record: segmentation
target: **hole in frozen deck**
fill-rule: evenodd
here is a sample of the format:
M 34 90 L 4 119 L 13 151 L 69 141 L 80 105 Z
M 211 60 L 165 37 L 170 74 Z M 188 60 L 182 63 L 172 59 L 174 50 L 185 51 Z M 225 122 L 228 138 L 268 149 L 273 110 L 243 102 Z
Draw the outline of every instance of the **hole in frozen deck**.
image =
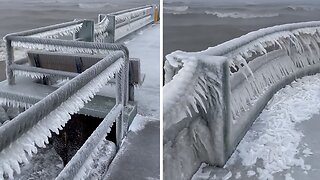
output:
M 59 135 L 54 135 L 52 138 L 52 143 L 56 151 L 62 159 L 64 163 L 65 166 L 81 147 L 99 125 L 102 121 L 104 119 L 78 114 L 74 114 L 71 118 L 66 125 L 62 131 L 60 131 Z M 115 124 L 113 124 L 111 131 L 108 135 L 106 139 L 115 143 L 116 141 Z

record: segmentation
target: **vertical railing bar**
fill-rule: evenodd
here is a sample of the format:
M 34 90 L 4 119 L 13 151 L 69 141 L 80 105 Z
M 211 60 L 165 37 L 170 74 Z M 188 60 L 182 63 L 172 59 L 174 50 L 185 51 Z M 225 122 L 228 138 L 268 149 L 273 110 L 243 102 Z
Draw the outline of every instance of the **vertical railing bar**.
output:
M 15 83 L 15 78 L 13 74 L 13 70 L 9 67 L 13 64 L 14 64 L 14 50 L 11 43 L 13 42 L 11 40 L 7 40 L 6 43 L 6 57 L 7 55 L 6 64 L 6 74 L 9 86 L 10 85 L 16 84 Z

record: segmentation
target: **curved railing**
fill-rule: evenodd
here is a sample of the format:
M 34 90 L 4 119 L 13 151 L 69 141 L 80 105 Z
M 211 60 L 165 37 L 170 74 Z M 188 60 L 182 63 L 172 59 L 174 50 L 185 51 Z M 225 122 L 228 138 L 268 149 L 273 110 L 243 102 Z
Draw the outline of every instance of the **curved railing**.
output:
M 164 99 L 164 135 L 165 151 L 169 152 L 167 156 L 181 164 L 185 164 L 186 157 L 193 157 L 195 163 L 181 169 L 182 172 L 187 171 L 195 172 L 202 161 L 214 165 L 223 166 L 251 125 L 276 91 L 300 77 L 320 72 L 320 50 L 319 46 L 320 40 L 320 22 L 317 21 L 282 25 L 263 29 L 245 35 L 204 51 L 188 53 L 184 52 L 174 52 L 166 57 L 165 67 L 166 73 L 164 91 Z M 173 157 L 176 150 L 186 138 L 182 139 L 181 133 L 188 127 L 188 136 L 193 135 L 190 146 L 195 155 L 186 153 L 180 156 Z M 206 123 L 202 123 L 203 128 L 207 127 L 210 133 L 206 136 L 200 130 L 196 131 L 194 125 L 200 119 Z M 198 65 L 204 61 L 206 65 L 194 67 L 193 73 L 186 73 L 193 61 L 197 61 Z M 170 168 L 175 170 L 174 162 L 164 174 L 170 179 L 178 179 L 170 174 Z M 212 90 L 209 94 L 199 90 L 198 86 L 202 88 Z M 216 63 L 215 69 L 207 65 L 207 61 Z M 188 98 L 181 95 L 189 92 L 196 92 L 189 94 Z M 199 145 L 199 141 L 208 143 L 204 145 Z M 208 82 L 209 77 L 213 77 L 214 81 Z M 168 87 L 176 87 L 175 92 Z M 194 110 L 190 113 L 186 113 L 190 108 Z M 179 113 L 188 115 L 179 117 Z M 178 108 L 174 115 L 169 115 Z M 193 81 L 197 78 L 203 81 Z M 170 101 L 175 98 L 175 102 Z M 187 99 L 187 103 L 183 103 Z

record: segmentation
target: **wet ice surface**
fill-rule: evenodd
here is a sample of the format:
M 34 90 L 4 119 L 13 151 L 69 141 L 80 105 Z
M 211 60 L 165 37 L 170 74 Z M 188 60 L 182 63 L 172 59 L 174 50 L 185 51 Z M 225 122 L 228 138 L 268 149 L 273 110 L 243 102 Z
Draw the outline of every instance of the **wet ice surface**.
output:
M 107 174 L 104 178 L 104 180 L 160 180 L 160 127 L 160 122 L 151 118 L 138 115 L 135 118 L 133 123 L 130 127 L 128 134 L 123 141 L 121 146 L 117 154 L 111 164 Z
M 277 93 L 273 97 L 238 146 L 235 152 L 229 160 L 224 168 L 216 168 L 203 164 L 193 178 L 195 180 L 200 179 L 292 179 L 317 179 L 320 175 L 320 150 L 319 141 L 317 138 L 320 134 L 317 128 L 320 123 L 319 118 L 320 102 L 320 74 L 305 77 L 296 81 L 282 89 Z
M 138 105 L 138 113 L 145 116 L 150 116 L 159 119 L 160 113 L 160 67 L 160 49 L 160 24 L 154 24 L 138 32 L 141 33 L 136 34 L 132 40 L 127 40 L 126 44 L 130 52 L 130 58 L 140 58 L 141 65 L 141 72 L 145 75 L 145 79 L 142 86 L 135 88 L 135 99 Z

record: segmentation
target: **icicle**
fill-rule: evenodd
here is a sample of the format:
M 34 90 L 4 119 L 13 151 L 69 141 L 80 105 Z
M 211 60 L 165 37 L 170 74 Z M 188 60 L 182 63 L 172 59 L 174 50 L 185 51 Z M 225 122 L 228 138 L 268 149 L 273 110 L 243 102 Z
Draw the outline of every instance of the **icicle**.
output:
M 61 82 L 59 81 L 64 81 L 69 80 L 69 77 L 55 75 L 49 74 L 44 73 L 34 72 L 19 70 L 14 70 L 14 76 L 20 76 L 29 77 L 33 79 L 40 79 L 47 78 L 49 77 L 54 79 L 55 80 Z
M 81 48 L 65 46 L 58 45 L 44 44 L 30 43 L 17 41 L 13 41 L 12 44 L 13 47 L 19 47 L 27 49 L 45 50 L 48 51 L 58 51 L 70 53 L 78 53 L 95 54 L 110 54 L 110 50 L 101 49 L 85 48 Z
M 55 29 L 50 31 L 46 31 L 44 32 L 31 35 L 29 37 L 46 38 L 57 38 L 59 37 L 72 35 L 78 32 L 79 32 L 82 27 L 83 23 L 79 23 L 81 24 L 78 24 L 66 27 Z
M 22 102 L 21 102 L 5 98 L 0 98 L 0 104 L 1 106 L 14 107 L 19 107 L 28 109 L 29 108 L 33 105 L 28 103 Z
M 114 74 L 118 73 L 123 66 L 124 62 L 123 58 L 118 60 L 112 64 L 82 88 L 78 90 L 75 94 L 70 97 L 58 107 L 46 116 L 35 125 L 27 132 L 20 137 L 9 146 L 0 152 L 0 171 L 2 171 L 9 176 L 13 176 L 13 172 L 19 173 L 19 171 L 16 167 L 16 163 L 26 158 L 16 158 L 18 157 L 13 155 L 21 154 L 22 151 L 24 151 L 30 156 L 32 156 L 32 153 L 37 153 L 37 147 L 35 146 L 41 147 L 45 146 L 45 143 L 48 142 L 48 137 L 52 137 L 49 129 L 54 132 L 58 134 L 60 126 L 64 126 L 71 117 L 70 114 L 74 113 L 80 110 L 84 105 L 84 99 L 85 99 L 92 94 L 96 94 L 110 79 L 114 77 Z M 4 99 L 3 101 L 7 104 L 8 100 Z M 5 128 L 2 125 L 0 128 Z
M 149 14 L 153 13 L 152 12 L 152 7 L 148 7 L 150 8 L 146 8 L 144 9 L 138 10 L 131 12 L 124 13 L 116 16 L 115 19 L 115 23 L 118 24 L 128 21 L 130 21 L 130 19 L 133 19 L 137 17 L 143 16 Z
M 103 39 L 108 36 L 107 28 L 108 26 L 109 21 L 106 16 L 102 21 L 97 24 L 94 25 L 94 32 L 96 41 L 101 42 L 103 42 Z
M 132 32 L 135 30 L 139 29 L 139 28 L 144 26 L 152 21 L 152 16 L 150 15 L 141 19 L 131 22 L 130 23 L 126 25 L 116 29 L 115 34 L 115 38 L 118 39 L 119 39 Z

